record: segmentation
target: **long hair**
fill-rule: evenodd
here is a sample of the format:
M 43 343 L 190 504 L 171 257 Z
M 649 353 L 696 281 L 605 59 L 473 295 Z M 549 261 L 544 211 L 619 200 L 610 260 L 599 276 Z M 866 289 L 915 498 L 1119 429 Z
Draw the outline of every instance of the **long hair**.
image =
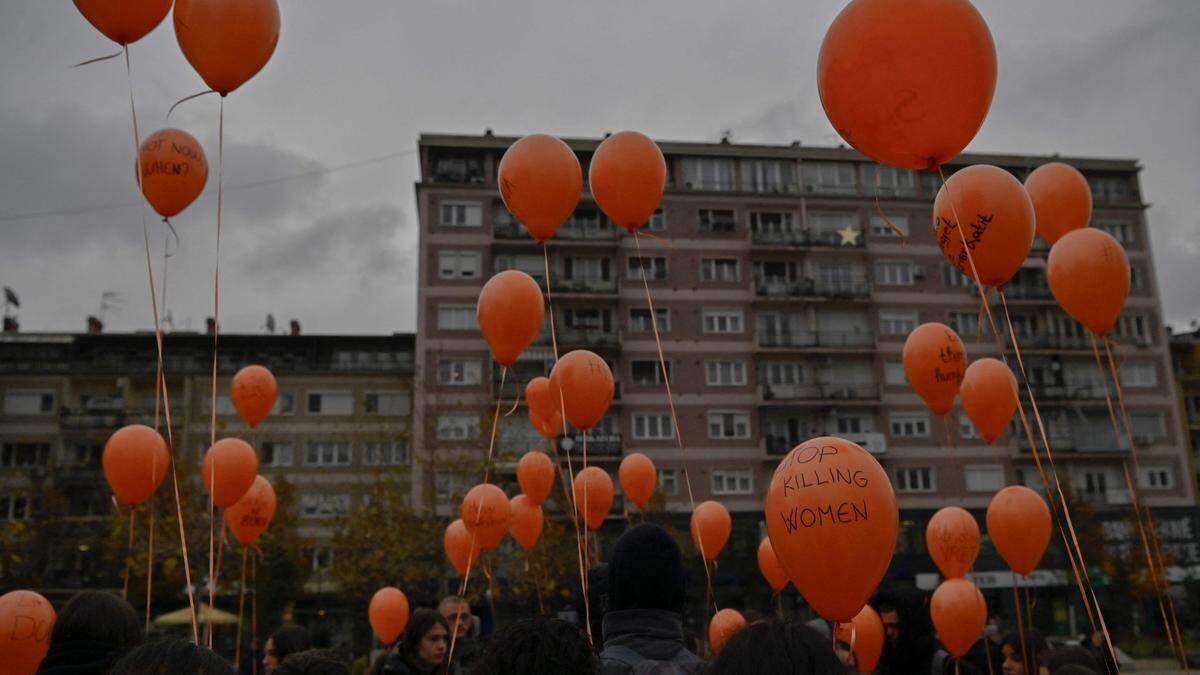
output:
M 832 675 L 844 675 L 845 669 L 834 652 L 830 641 L 824 638 L 814 629 L 794 619 L 782 621 L 771 620 L 755 623 L 737 632 L 723 648 L 709 671 L 714 675 L 754 675 L 760 673 L 807 675 L 818 673 Z
M 411 666 L 418 665 L 420 645 L 425 635 L 436 625 L 442 626 L 449 635 L 450 629 L 448 622 L 436 611 L 425 608 L 415 609 L 411 615 L 400 642 L 399 649 L 401 658 Z
M 53 627 L 51 639 L 51 653 L 71 642 L 84 641 L 103 644 L 111 648 L 115 660 L 143 642 L 143 635 L 138 616 L 127 601 L 113 594 L 99 591 L 84 591 L 75 595 L 58 614 Z

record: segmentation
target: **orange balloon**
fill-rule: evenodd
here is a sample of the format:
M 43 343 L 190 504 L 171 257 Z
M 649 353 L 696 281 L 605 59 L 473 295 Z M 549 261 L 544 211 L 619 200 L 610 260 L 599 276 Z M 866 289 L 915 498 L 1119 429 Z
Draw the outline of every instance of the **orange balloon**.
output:
M 26 590 L 15 590 L 0 596 L 0 653 L 3 657 L 4 671 L 7 675 L 35 675 L 48 650 L 56 614 L 51 604 L 40 594 Z
M 747 623 L 743 615 L 735 609 L 726 608 L 719 611 L 713 616 L 708 629 L 709 644 L 713 654 L 717 655 L 735 634 L 746 627 Z
M 478 562 L 481 548 L 475 538 L 467 529 L 462 519 L 457 519 L 447 526 L 443 540 L 446 557 L 460 576 L 465 576 L 469 567 Z
M 769 538 L 764 538 L 760 544 L 757 553 L 757 558 L 760 571 L 775 592 L 780 592 L 785 588 L 789 581 L 787 573 L 781 566 L 772 546 Z
M 1012 570 L 1022 575 L 1028 575 L 1036 568 L 1046 550 L 1052 531 L 1051 515 L 1045 501 L 1035 491 L 1023 486 L 1009 486 L 996 493 L 989 504 L 986 515 L 988 533 L 998 552 Z
M 244 546 L 252 545 L 268 528 L 276 511 L 276 493 L 267 479 L 258 474 L 250 487 L 240 499 L 224 511 L 224 519 L 234 534 L 236 539 Z
M 624 458 L 620 464 L 618 473 L 619 481 L 626 496 L 640 508 L 644 508 L 652 496 L 657 482 L 657 474 L 655 466 L 652 460 L 642 453 L 632 453 Z
M 536 544 L 542 532 L 544 524 L 544 517 L 542 508 L 526 495 L 522 494 L 514 497 L 510 500 L 511 517 L 508 528 L 514 540 L 526 551 L 531 551 Z
M 594 530 L 599 529 L 611 508 L 614 495 L 614 487 L 610 477 L 606 472 L 595 466 L 584 468 L 573 480 L 573 494 L 577 510 L 582 514 L 588 529 Z
M 209 87 L 224 96 L 235 90 L 261 70 L 270 59 L 277 45 L 280 29 L 280 14 L 276 0 L 175 0 L 174 23 L 177 39 L 185 57 Z
M 1108 233 L 1094 228 L 1084 228 L 1067 233 L 1052 246 L 1047 261 L 1047 280 L 1053 295 L 1063 310 L 1094 333 L 1102 334 L 1112 330 L 1124 306 L 1130 286 L 1130 269 L 1127 255 L 1121 245 Z
M 546 134 L 534 134 L 522 138 L 508 148 L 501 160 L 498 170 L 498 182 L 501 195 L 506 207 L 525 227 L 536 241 L 541 242 L 553 237 L 559 227 L 573 212 L 579 201 L 582 189 L 582 170 L 577 156 L 562 140 Z
M 143 195 L 158 214 L 164 218 L 174 217 L 194 201 L 202 192 L 208 176 L 208 167 L 203 149 L 195 138 L 183 130 L 169 128 L 157 131 L 143 141 L 139 149 L 140 177 Z
M 765 508 L 767 527 L 774 551 L 793 583 L 817 613 L 829 621 L 850 621 L 860 611 L 888 569 L 900 528 L 895 494 L 884 470 L 870 453 L 850 441 L 834 437 L 818 437 L 796 447 L 779 463 L 769 486 Z
M 996 84 L 996 52 L 990 31 L 978 11 L 966 0 L 921 0 L 897 2 L 886 0 L 852 0 L 830 25 L 821 46 L 817 66 L 818 90 L 826 115 L 839 134 L 857 150 L 880 162 L 909 169 L 932 169 L 958 155 L 975 136 L 988 112 Z
M 223 438 L 209 448 L 203 460 L 202 471 L 203 486 L 217 507 L 227 508 L 235 504 L 250 488 L 256 479 L 258 470 L 258 458 L 253 448 L 243 440 L 236 438 Z
M 1067 232 L 1087 227 L 1090 222 L 1093 204 L 1091 190 L 1086 178 L 1074 167 L 1060 162 L 1051 162 L 1037 168 L 1027 176 L 1024 185 L 1029 195 L 1036 214 L 1036 232 L 1049 244 L 1053 244 Z
M 718 502 L 709 500 L 696 506 L 691 519 L 691 537 L 705 560 L 712 561 L 716 559 L 727 542 L 731 532 L 732 524 L 731 517 L 725 506 Z
M 980 283 L 986 287 L 1003 287 L 1020 268 L 1027 258 L 1033 241 L 1035 229 L 1035 213 L 1028 194 L 1020 182 L 1007 171 L 991 165 L 972 165 L 954 173 L 939 191 L 934 204 L 934 221 L 938 243 L 946 260 L 971 280 L 976 279 L 971 263 L 978 272 Z M 964 238 L 970 253 L 970 260 L 963 246 Z
M 396 588 L 388 586 L 381 588 L 373 595 L 368 608 L 369 622 L 375 634 L 384 645 L 392 645 L 404 631 L 409 617 L 409 603 L 403 592 Z
M 266 418 L 275 405 L 278 391 L 276 381 L 272 373 L 265 367 L 258 365 L 250 365 L 239 370 L 233 378 L 231 386 L 231 400 L 240 417 L 251 427 L 255 427 Z
M 944 576 L 949 579 L 962 578 L 971 569 L 979 552 L 980 538 L 979 528 L 973 516 L 964 509 L 956 506 L 947 506 L 937 511 L 927 524 L 926 537 L 927 548 L 931 557 Z
M 982 635 L 987 620 L 987 606 L 982 594 L 972 582 L 959 578 L 943 581 L 934 592 L 930 602 L 930 614 L 939 639 L 948 652 L 959 659 L 964 656 Z
M 126 505 L 138 505 L 148 500 L 165 478 L 170 460 L 167 446 L 161 435 L 150 427 L 136 424 L 124 427 L 115 432 L 106 443 L 102 458 L 102 465 L 105 476 L 118 501 Z
M 474 486 L 466 495 L 460 510 L 460 516 L 468 531 L 472 533 L 482 550 L 494 550 L 500 543 L 507 532 L 511 514 L 509 501 L 503 490 L 493 484 L 485 483 Z
M 538 451 L 529 451 L 518 462 L 516 471 L 518 482 L 524 495 L 527 496 L 532 505 L 540 506 L 549 494 L 553 486 L 555 471 L 553 462 L 545 453 Z
M 934 322 L 919 325 L 907 338 L 903 349 L 902 360 L 906 377 L 911 386 L 921 397 L 932 412 L 938 416 L 947 414 L 952 407 L 959 390 L 966 366 L 965 348 L 959 336 L 946 325 Z
M 170 10 L 173 0 L 124 0 L 120 2 L 109 0 L 74 0 L 74 4 L 88 22 L 108 38 L 123 46 L 135 42 L 143 37 L 160 24 Z
M 639 132 L 621 131 L 608 137 L 597 147 L 589 167 L 589 183 L 595 201 L 611 220 L 631 233 L 646 224 L 659 207 L 665 187 L 666 175 L 666 163 L 661 151 L 654 141 Z
M 504 366 L 512 365 L 524 350 L 534 341 L 541 329 L 544 317 L 544 302 L 542 293 L 536 281 L 527 274 L 518 270 L 506 270 L 496 274 L 487 281 L 480 292 L 477 307 L 478 323 L 496 362 Z
M 563 432 L 561 404 L 556 394 L 551 393 L 549 378 L 539 376 L 531 379 L 526 387 L 525 394 L 531 424 L 540 435 L 548 439 L 554 439 Z
M 601 421 L 611 405 L 615 390 L 615 386 L 611 370 L 605 361 L 593 352 L 585 350 L 575 350 L 564 355 L 556 362 L 551 372 L 551 399 L 560 398 L 568 421 L 578 429 L 587 431 Z
M 869 605 L 864 605 L 861 611 L 848 623 L 836 623 L 836 633 L 837 639 L 852 645 L 858 671 L 864 674 L 874 672 L 882 653 L 884 641 L 884 631 L 881 619 L 876 611 Z
M 1009 367 L 997 359 L 988 357 L 978 359 L 966 369 L 960 388 L 963 409 L 983 438 L 990 444 L 1002 435 L 1009 424 L 1018 404 L 1016 379 Z

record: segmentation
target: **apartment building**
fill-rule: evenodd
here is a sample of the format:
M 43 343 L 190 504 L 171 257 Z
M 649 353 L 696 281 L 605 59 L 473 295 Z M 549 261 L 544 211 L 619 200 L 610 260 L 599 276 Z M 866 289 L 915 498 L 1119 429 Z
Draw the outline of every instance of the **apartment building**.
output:
M 1182 424 L 1186 438 L 1189 442 L 1193 472 L 1200 470 L 1200 332 L 1193 322 L 1192 331 L 1170 334 L 1170 346 L 1182 408 Z M 1200 478 L 1200 471 L 1187 479 L 1192 480 Z

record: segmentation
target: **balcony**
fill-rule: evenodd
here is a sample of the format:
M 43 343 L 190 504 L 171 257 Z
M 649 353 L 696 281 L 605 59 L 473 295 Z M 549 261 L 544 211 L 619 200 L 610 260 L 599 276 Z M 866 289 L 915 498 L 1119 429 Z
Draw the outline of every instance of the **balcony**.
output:
M 815 283 L 812 279 L 792 280 L 779 277 L 764 277 L 756 280 L 755 285 L 756 295 L 760 297 L 777 298 L 802 297 L 814 295 Z
M 817 332 L 799 331 L 797 332 L 759 332 L 758 337 L 759 347 L 776 348 L 803 349 L 864 349 L 873 348 L 875 344 L 873 332 L 835 332 L 823 331 Z
M 795 247 L 810 245 L 810 238 L 808 230 L 764 231 L 751 231 L 751 241 L 753 245 Z
M 761 386 L 761 400 L 766 401 L 857 401 L 878 400 L 880 396 L 878 384 L 874 383 L 863 383 L 859 384 L 765 384 Z
M 866 237 L 861 229 L 855 228 L 859 236 L 855 239 L 853 243 L 846 244 L 842 235 L 837 231 L 816 231 L 811 234 L 811 246 L 858 249 L 865 248 L 866 243 L 865 241 Z
M 606 458 L 622 456 L 622 435 L 618 433 L 600 434 L 589 434 L 587 438 L 587 449 L 588 459 L 599 457 Z M 584 438 L 582 434 L 578 434 L 569 437 L 573 444 L 571 450 L 572 460 L 582 460 Z
M 557 340 L 561 351 L 565 351 L 565 348 L 590 347 L 614 347 L 619 344 L 620 336 L 617 331 L 603 331 L 599 329 L 590 329 L 566 327 L 558 327 L 557 332 Z M 535 344 L 544 345 L 551 345 L 551 336 L 549 331 L 538 335 Z
M 570 240 L 575 241 L 615 241 L 620 234 L 615 227 L 604 224 L 588 224 L 568 222 L 559 228 L 552 241 Z M 493 236 L 497 239 L 534 241 L 524 227 L 514 220 L 509 221 L 494 221 L 493 226 Z
M 1075 489 L 1076 499 L 1093 507 L 1121 506 L 1130 504 L 1129 492 L 1125 489 L 1111 489 L 1097 490 Z
M 563 279 L 555 279 L 553 293 L 570 294 L 615 294 L 617 289 L 617 281 L 613 279 L 585 278 L 567 278 Z
M 1058 350 L 1091 349 L 1091 343 L 1086 335 L 1059 335 L 1045 334 L 1029 335 L 1018 332 L 1016 337 L 1019 344 L 1025 349 Z
M 1008 300 L 1026 300 L 1053 301 L 1053 296 L 1048 286 L 1042 285 L 1016 284 L 1010 284 L 1004 287 L 1004 291 L 1005 295 Z M 978 294 L 977 286 L 973 286 L 973 294 Z
M 773 456 L 781 456 L 785 455 L 797 445 L 808 439 L 803 439 L 784 436 L 765 435 L 764 438 L 764 443 L 766 454 Z
M 860 280 L 816 280 L 814 291 L 815 295 L 836 298 L 866 298 L 870 297 L 871 288 L 865 279 Z

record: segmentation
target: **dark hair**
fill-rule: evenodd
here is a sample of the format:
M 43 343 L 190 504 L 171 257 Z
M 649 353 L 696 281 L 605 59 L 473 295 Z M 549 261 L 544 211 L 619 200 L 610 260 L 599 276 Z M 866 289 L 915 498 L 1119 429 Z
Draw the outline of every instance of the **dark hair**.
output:
M 1043 664 L 1046 654 L 1049 650 L 1049 644 L 1040 632 L 1027 627 L 1024 631 L 1025 641 L 1025 646 L 1023 651 L 1020 632 L 1015 631 L 1008 633 L 1001 642 L 1001 650 L 1005 646 L 1011 647 L 1017 657 L 1023 659 L 1027 657 L 1033 674 L 1036 675 L 1039 666 Z
M 400 642 L 399 649 L 401 658 L 411 665 L 415 665 L 418 658 L 420 645 L 425 635 L 436 625 L 441 625 L 449 634 L 450 630 L 449 624 L 439 612 L 425 608 L 419 608 L 412 612 Z
M 143 634 L 138 615 L 127 601 L 111 593 L 96 591 L 84 591 L 75 595 L 58 614 L 53 627 L 49 650 L 43 666 L 80 666 L 84 661 L 105 667 L 109 666 L 143 641 Z
M 236 675 L 235 669 L 212 651 L 187 641 L 172 639 L 163 641 L 148 643 L 134 649 L 116 663 L 109 675 Z
M 472 675 L 497 675 L 509 673 L 535 673 L 549 675 L 594 675 L 597 671 L 596 661 L 586 637 L 573 625 L 559 619 L 543 617 L 535 617 L 510 624 L 493 635 L 479 662 L 472 671 Z
M 1081 672 L 1073 669 L 1083 668 L 1088 672 L 1097 672 L 1101 671 L 1101 666 L 1091 651 L 1083 647 L 1069 645 L 1052 649 L 1044 656 L 1043 663 L 1050 671 L 1052 675 L 1064 672 Z
M 615 544 L 609 564 L 609 611 L 633 609 L 657 609 L 681 613 L 686 597 L 685 592 L 686 577 L 680 547 L 666 530 L 652 523 L 642 523 L 626 531 Z
M 781 675 L 842 674 L 846 672 L 828 640 L 822 638 L 816 630 L 796 620 L 769 620 L 750 625 L 739 631 L 729 640 L 713 663 L 709 672 L 714 675 L 752 675 L 760 673 L 771 673 Z
M 272 675 L 349 675 L 349 671 L 345 664 L 330 651 L 326 650 L 313 649 L 291 654 L 281 661 L 280 666 L 274 671 Z
M 299 653 L 311 649 L 312 645 L 311 635 L 307 629 L 298 625 L 283 625 L 268 637 L 272 641 L 275 656 L 280 662 L 291 654 Z

